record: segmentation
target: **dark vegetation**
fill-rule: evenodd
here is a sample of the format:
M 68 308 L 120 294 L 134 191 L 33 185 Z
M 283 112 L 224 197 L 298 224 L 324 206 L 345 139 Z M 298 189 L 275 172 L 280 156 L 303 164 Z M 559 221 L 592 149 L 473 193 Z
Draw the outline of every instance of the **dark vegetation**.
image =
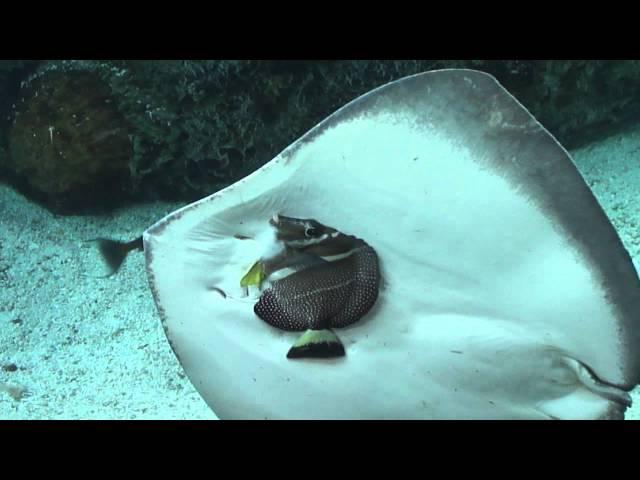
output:
M 108 210 L 129 201 L 158 199 L 192 201 L 220 189 L 258 168 L 340 106 L 373 88 L 406 75 L 437 68 L 462 67 L 480 69 L 495 75 L 569 150 L 628 127 L 640 120 L 640 61 L 484 61 L 480 60 L 362 61 L 151 61 L 0 61 L 0 177 L 52 210 L 62 213 Z

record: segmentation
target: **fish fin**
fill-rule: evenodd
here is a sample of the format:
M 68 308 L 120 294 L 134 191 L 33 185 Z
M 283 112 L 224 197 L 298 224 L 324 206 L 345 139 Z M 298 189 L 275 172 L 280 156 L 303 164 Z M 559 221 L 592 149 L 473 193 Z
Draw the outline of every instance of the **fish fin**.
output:
M 95 238 L 88 241 L 94 241 L 98 243 L 98 247 L 103 258 L 111 270 L 107 277 L 116 273 L 121 266 L 129 252 L 136 249 L 139 250 L 143 250 L 143 243 L 142 236 L 141 236 L 129 242 L 122 242 L 110 239 L 102 238 Z
M 254 285 L 260 287 L 265 277 L 265 271 L 263 263 L 260 261 L 256 261 L 253 265 L 249 271 L 243 276 L 240 282 L 240 287 L 248 287 Z
M 314 255 L 303 253 L 293 252 L 295 253 L 288 252 L 285 254 L 279 255 L 266 261 L 259 261 L 255 262 L 248 272 L 244 275 L 240 281 L 240 286 L 245 287 L 254 286 L 261 287 L 265 279 L 275 272 L 283 270 L 287 268 L 292 270 L 297 271 L 310 267 L 328 263 L 327 261 Z
M 299 338 L 291 348 L 287 354 L 287 358 L 293 359 L 298 358 L 332 358 L 345 356 L 345 350 L 343 344 L 335 333 L 329 329 L 321 330 L 308 330 L 303 334 Z

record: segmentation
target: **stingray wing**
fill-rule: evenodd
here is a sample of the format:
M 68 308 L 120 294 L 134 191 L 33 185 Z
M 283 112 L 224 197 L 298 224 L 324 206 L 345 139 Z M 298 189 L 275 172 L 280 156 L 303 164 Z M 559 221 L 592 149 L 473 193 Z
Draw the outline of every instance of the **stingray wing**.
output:
M 619 237 L 564 149 L 492 76 L 471 70 L 441 70 L 408 77 L 378 88 L 341 108 L 256 172 L 225 189 L 173 213 L 149 228 L 144 237 L 149 282 L 168 338 L 190 379 L 217 415 L 226 418 L 620 418 L 629 402 L 628 392 L 640 379 L 639 329 L 640 293 L 638 276 Z M 329 361 L 290 361 L 284 356 L 297 336 L 271 328 L 253 314 L 254 293 L 244 299 L 239 281 L 261 254 L 260 237 L 273 213 L 314 219 L 363 238 L 378 251 L 386 284 L 375 307 L 362 321 L 338 332 L 348 350 L 346 358 Z

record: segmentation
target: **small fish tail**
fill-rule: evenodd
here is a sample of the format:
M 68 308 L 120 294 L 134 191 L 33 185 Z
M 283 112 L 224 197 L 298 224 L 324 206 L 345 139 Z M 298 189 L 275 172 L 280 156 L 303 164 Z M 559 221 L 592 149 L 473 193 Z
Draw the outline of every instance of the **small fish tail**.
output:
M 329 329 L 323 329 L 321 330 L 307 330 L 296 342 L 291 348 L 286 357 L 290 359 L 309 358 L 318 358 L 325 359 L 345 356 L 345 350 L 343 344 L 335 333 Z

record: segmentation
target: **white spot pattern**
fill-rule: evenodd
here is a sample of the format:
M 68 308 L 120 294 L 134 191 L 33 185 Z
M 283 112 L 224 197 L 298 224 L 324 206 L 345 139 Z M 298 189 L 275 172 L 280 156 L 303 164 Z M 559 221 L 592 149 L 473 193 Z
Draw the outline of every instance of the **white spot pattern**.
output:
M 273 283 L 269 289 L 265 290 L 254 309 L 255 313 L 267 323 L 281 329 L 291 331 L 301 331 L 310 329 L 338 328 L 347 326 L 355 322 L 368 312 L 377 299 L 379 284 L 379 271 L 377 255 L 371 246 L 366 246 L 356 249 L 352 255 L 323 265 L 318 265 L 299 271 Z

